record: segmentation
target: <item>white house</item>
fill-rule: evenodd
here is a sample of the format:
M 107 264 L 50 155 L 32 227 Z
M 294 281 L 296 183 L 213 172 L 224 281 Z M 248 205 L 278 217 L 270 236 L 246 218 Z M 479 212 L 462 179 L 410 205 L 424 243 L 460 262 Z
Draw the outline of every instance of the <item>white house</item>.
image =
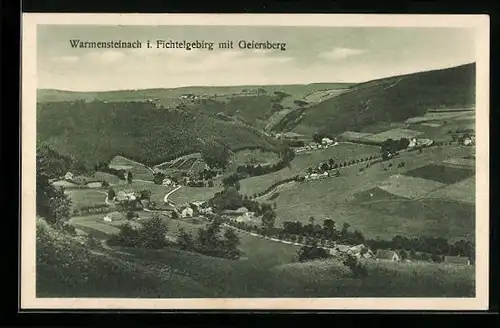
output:
M 322 145 L 330 145 L 334 143 L 334 141 L 330 139 L 325 137 L 324 139 L 323 137 L 321 141 Z
M 182 210 L 181 215 L 182 218 L 193 217 L 194 212 L 192 208 L 191 207 L 187 207 Z
M 399 261 L 400 259 L 399 255 L 394 251 L 390 250 L 380 249 L 378 249 L 376 253 L 376 258 L 379 259 L 394 261 Z
M 72 174 L 74 173 L 68 172 L 67 172 L 64 177 L 65 180 L 73 180 L 74 175 Z
M 409 146 L 408 144 L 408 148 L 412 148 L 416 146 L 417 145 L 417 141 L 416 138 L 412 138 L 410 141 Z
M 165 186 L 170 186 L 172 183 L 171 179 L 165 178 L 164 180 L 163 178 L 162 185 Z

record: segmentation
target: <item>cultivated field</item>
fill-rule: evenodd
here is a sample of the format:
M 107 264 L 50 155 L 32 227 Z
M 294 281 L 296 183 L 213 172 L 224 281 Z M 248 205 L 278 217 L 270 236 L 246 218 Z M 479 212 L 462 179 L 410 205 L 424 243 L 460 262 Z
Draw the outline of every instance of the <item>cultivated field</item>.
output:
M 99 204 L 105 204 L 106 195 L 108 190 L 98 190 L 92 189 L 82 188 L 80 189 L 73 189 L 65 190 L 65 193 L 71 198 L 72 204 L 72 209 L 78 209 L 87 206 Z
M 409 177 L 404 175 L 397 174 L 392 176 L 387 180 L 383 182 L 379 185 L 379 188 L 392 194 L 402 197 L 412 199 L 416 199 L 424 197 L 434 190 L 444 187 L 446 184 L 426 179 L 417 178 L 413 177 Z

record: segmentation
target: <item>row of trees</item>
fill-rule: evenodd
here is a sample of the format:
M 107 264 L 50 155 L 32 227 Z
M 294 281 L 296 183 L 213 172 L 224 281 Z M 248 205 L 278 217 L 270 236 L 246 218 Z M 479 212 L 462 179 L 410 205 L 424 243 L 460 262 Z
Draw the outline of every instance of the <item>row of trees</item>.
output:
M 143 224 L 139 227 L 134 226 L 128 222 L 125 223 L 120 226 L 120 232 L 117 234 L 112 236 L 108 241 L 110 245 L 118 245 L 128 247 L 136 247 L 154 249 L 161 249 L 171 244 L 166 237 L 168 230 L 168 226 L 166 222 L 161 219 L 159 215 L 154 215 L 151 219 L 143 222 Z
M 237 167 L 236 172 L 243 175 L 248 176 L 257 176 L 266 174 L 278 171 L 288 166 L 294 158 L 295 154 L 293 150 L 287 147 L 283 152 L 280 153 L 280 160 L 276 164 L 263 166 L 259 165 L 242 165 Z
M 238 248 L 240 244 L 240 240 L 237 234 L 231 229 L 226 229 L 222 233 L 222 221 L 216 218 L 205 228 L 200 228 L 195 237 L 181 228 L 177 234 L 177 243 L 184 250 L 197 252 L 206 255 L 225 258 L 236 259 L 240 256 L 240 252 Z
M 278 228 L 274 227 L 270 228 L 261 227 L 243 222 L 230 221 L 228 223 L 241 230 L 252 232 L 279 239 L 310 245 L 319 245 L 323 247 L 330 247 L 337 243 L 347 245 L 355 245 L 364 244 L 368 246 L 372 249 L 390 249 L 399 250 L 403 259 L 409 258 L 416 259 L 433 260 L 438 261 L 439 256 L 447 255 L 468 257 L 474 259 L 474 244 L 465 240 L 459 240 L 453 243 L 449 243 L 446 239 L 437 237 L 424 236 L 411 238 L 398 235 L 391 240 L 366 239 L 360 230 L 352 229 L 348 223 L 344 223 L 340 229 L 336 228 L 336 222 L 330 219 L 324 220 L 322 225 L 316 224 L 314 218 L 311 217 L 307 225 L 297 221 L 285 221 L 282 228 Z
M 408 148 L 410 142 L 408 138 L 402 138 L 394 140 L 395 139 L 390 138 L 381 143 L 381 152 L 385 152 L 394 153 L 401 150 Z
M 380 156 L 376 155 L 373 155 L 360 158 L 356 158 L 337 163 L 334 158 L 329 158 L 328 161 L 320 163 L 317 167 L 307 167 L 307 173 L 312 174 L 314 173 L 319 174 L 333 170 L 360 163 L 366 162 L 371 160 L 375 160 Z

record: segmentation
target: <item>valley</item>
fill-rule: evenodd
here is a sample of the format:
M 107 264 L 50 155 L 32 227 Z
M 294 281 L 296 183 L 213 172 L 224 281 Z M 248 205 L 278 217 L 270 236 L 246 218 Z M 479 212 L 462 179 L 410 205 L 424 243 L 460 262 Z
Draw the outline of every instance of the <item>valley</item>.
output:
M 445 258 L 454 256 L 472 262 L 475 240 L 475 142 L 474 63 L 449 69 L 416 73 L 356 84 L 322 83 L 301 85 L 197 87 L 81 93 L 56 90 L 38 90 L 37 118 L 38 174 L 48 178 L 46 188 L 60 188 L 69 201 L 67 221 L 73 234 L 62 235 L 42 218 L 37 220 L 37 243 L 43 246 L 37 255 L 38 291 L 41 295 L 136 297 L 413 297 L 471 296 L 474 291 L 474 264 L 448 263 Z M 375 254 L 353 253 L 364 272 L 364 276 L 345 264 L 340 248 L 353 249 L 361 244 Z M 157 223 L 163 247 L 139 246 L 143 236 L 155 236 Z M 398 252 L 398 260 L 392 261 L 375 255 L 379 249 Z M 300 258 L 309 248 L 326 252 L 324 258 Z M 118 277 L 112 284 L 106 284 L 106 274 Z M 55 221 L 61 214 L 45 210 Z M 53 275 L 60 281 L 50 288 Z M 223 245 L 213 251 L 210 243 Z

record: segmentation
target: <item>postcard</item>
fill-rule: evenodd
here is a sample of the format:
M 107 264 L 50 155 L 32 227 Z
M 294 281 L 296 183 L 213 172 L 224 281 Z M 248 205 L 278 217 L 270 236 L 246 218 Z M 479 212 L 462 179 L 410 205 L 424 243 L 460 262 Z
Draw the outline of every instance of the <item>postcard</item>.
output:
M 488 308 L 489 202 L 489 19 L 487 15 L 247 14 L 30 14 L 22 15 L 22 197 L 21 302 L 22 309 L 243 309 L 475 310 Z

